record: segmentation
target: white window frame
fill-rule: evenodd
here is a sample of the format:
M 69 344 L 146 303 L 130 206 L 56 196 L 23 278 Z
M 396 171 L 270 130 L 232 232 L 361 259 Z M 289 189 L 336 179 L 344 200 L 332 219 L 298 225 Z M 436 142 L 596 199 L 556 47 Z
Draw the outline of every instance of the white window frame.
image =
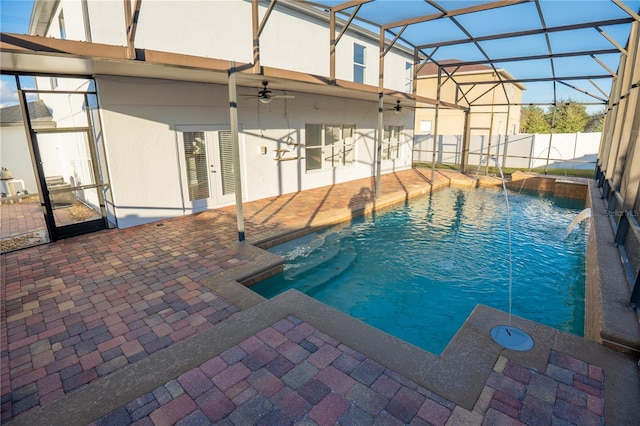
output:
M 382 147 L 382 153 L 381 160 L 395 160 L 400 158 L 400 154 L 402 141 L 403 126 L 395 125 L 389 125 L 384 128 Z
M 340 168 L 353 167 L 356 163 L 356 124 L 333 124 L 307 123 L 305 126 L 305 136 L 306 140 L 305 145 L 305 168 L 306 172 L 313 172 Z M 315 146 L 309 138 L 310 126 L 317 126 L 316 130 L 319 130 L 319 140 L 313 142 L 320 142 Z M 332 131 L 338 133 L 333 143 L 327 140 Z M 309 168 L 309 165 L 319 164 L 320 167 Z M 315 162 L 311 160 L 315 158 Z
M 432 130 L 432 120 L 421 120 L 419 129 L 420 133 L 427 134 L 431 134 Z
M 414 64 L 411 62 L 406 61 L 408 62 L 405 62 L 405 92 L 408 93 L 412 93 L 413 91 L 413 70 Z
M 354 42 L 353 49 L 353 81 L 356 83 L 365 83 L 366 79 L 366 46 Z M 362 57 L 362 62 L 358 62 L 358 49 L 361 49 Z M 361 79 L 357 77 L 361 74 Z

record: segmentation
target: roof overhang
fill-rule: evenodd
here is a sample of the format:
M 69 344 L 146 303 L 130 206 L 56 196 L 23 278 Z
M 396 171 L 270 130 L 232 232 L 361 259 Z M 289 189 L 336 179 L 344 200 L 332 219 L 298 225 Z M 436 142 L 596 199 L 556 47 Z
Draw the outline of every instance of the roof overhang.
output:
M 143 49 L 136 50 L 136 58 L 129 59 L 126 46 L 118 46 L 17 34 L 0 33 L 0 70 L 5 73 L 41 75 L 94 77 L 103 75 L 160 79 L 221 84 L 226 84 L 232 63 L 225 60 Z M 254 73 L 252 65 L 245 63 L 235 63 L 238 86 L 260 88 L 263 80 L 268 79 L 271 89 L 372 101 L 378 102 L 378 91 L 377 87 L 340 80 L 331 85 L 328 77 L 262 66 L 259 74 Z M 400 92 L 385 90 L 386 103 L 395 103 L 399 98 L 404 106 L 413 106 L 417 102 L 432 104 L 437 103 L 434 99 L 419 97 Z M 443 106 L 460 109 L 462 107 L 442 102 Z

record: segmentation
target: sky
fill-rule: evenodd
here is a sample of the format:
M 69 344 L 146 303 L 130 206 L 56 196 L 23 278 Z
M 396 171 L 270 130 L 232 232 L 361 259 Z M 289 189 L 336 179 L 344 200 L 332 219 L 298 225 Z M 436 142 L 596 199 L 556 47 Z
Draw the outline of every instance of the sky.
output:
M 535 12 L 535 3 L 530 2 L 513 7 L 502 8 L 471 15 L 461 15 L 456 19 L 476 37 L 489 32 L 509 32 L 532 28 L 540 24 Z M 547 20 L 547 27 L 566 25 L 576 20 L 603 20 L 621 16 L 621 10 L 609 0 L 541 0 L 540 4 Z M 403 1 L 393 0 L 379 0 L 362 7 L 357 15 L 384 23 L 397 21 L 408 17 L 432 13 L 432 7 L 422 0 Z M 526 54 L 534 55 L 547 53 L 545 36 L 539 35 L 514 39 L 483 42 L 482 47 L 488 54 L 506 58 Z M 33 0 L 0 0 L 0 31 L 14 33 L 27 33 Z M 424 43 L 432 42 L 440 36 L 445 38 L 464 34 L 449 19 L 438 22 L 410 25 L 404 34 L 416 43 L 424 39 Z M 569 43 L 580 39 L 588 47 L 599 46 L 604 49 L 613 47 L 603 36 L 592 28 L 567 35 L 556 33 L 549 34 L 555 50 L 569 49 Z M 504 69 L 517 78 L 533 78 L 550 74 L 550 61 L 532 63 L 515 61 L 500 63 L 496 66 Z M 555 60 L 556 75 L 570 72 L 578 67 L 587 73 L 600 74 L 607 73 L 595 60 L 588 57 Z M 437 60 L 459 58 L 467 60 L 483 60 L 482 54 L 471 44 L 440 48 L 433 57 Z M 523 103 L 548 102 L 553 99 L 553 84 L 528 83 L 523 95 Z M 11 80 L 3 75 L 0 81 L 0 107 L 17 102 L 15 91 L 10 84 Z M 556 84 L 559 99 L 571 98 L 582 101 L 594 101 L 594 99 L 564 85 Z M 605 27 L 605 32 L 624 46 L 628 29 L 622 25 Z M 440 4 L 449 10 L 468 6 L 477 2 L 466 0 L 441 0 Z M 599 90 L 589 81 L 577 81 L 570 84 L 600 96 Z M 615 70 L 618 65 L 618 55 L 602 55 L 598 58 Z M 623 0 L 634 12 L 639 10 L 640 0 Z M 610 89 L 610 82 L 599 79 L 596 83 L 607 94 Z M 587 108 L 591 113 L 603 108 L 599 106 Z M 329 5 L 344 1 L 327 1 Z
M 33 0 L 0 0 L 0 31 L 21 34 L 27 33 L 32 8 L 33 4 Z M 3 75 L 0 79 L 0 107 L 16 104 L 18 100 L 13 77 L 8 77 Z
M 19 33 L 23 34 L 27 32 L 32 8 L 33 4 L 33 0 L 0 0 L 0 13 L 1 17 L 0 22 L 0 28 L 2 32 Z

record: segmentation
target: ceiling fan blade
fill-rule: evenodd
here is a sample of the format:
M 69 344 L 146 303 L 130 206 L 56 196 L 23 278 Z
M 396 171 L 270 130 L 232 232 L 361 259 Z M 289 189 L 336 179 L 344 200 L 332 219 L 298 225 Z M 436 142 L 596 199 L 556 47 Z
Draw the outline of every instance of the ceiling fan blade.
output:
M 273 95 L 270 97 L 275 98 L 280 98 L 293 99 L 296 97 L 293 95 Z

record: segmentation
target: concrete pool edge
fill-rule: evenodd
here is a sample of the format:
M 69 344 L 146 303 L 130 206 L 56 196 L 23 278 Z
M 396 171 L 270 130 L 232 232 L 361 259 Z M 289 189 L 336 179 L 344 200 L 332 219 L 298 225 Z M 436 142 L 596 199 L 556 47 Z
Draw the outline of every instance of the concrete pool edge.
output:
M 587 245 L 587 271 L 585 295 L 586 299 L 585 337 L 589 339 L 624 352 L 640 355 L 640 326 L 636 312 L 628 308 L 631 293 L 623 266 L 621 262 L 619 250 L 615 245 L 615 238 L 605 206 L 601 198 L 599 189 L 594 181 L 589 181 L 589 197 L 587 201 L 588 205 L 592 209 L 590 230 Z
M 440 357 L 398 339 L 303 294 L 295 290 L 290 290 L 267 301 L 258 296 L 251 301 L 254 305 L 238 312 L 220 324 L 119 371 L 55 403 L 15 420 L 12 425 L 42 424 L 67 418 L 67 424 L 86 424 L 194 368 L 283 318 L 293 315 L 331 337 L 436 394 L 469 411 L 468 415 L 482 415 L 486 407 L 482 395 L 487 380 L 499 358 L 505 358 L 533 370 L 545 372 L 551 349 L 602 367 L 605 374 L 605 401 L 616 401 L 615 408 L 605 404 L 604 422 L 614 424 L 630 424 L 636 414 L 633 402 L 640 398 L 640 388 L 635 361 L 629 356 L 588 341 L 518 317 L 511 317 L 512 323 L 531 334 L 535 341 L 534 350 L 527 352 L 517 352 L 504 349 L 492 341 L 489 330 L 494 326 L 509 321 L 509 314 L 478 304 Z M 214 291 L 220 296 L 235 304 L 245 303 L 251 290 L 234 281 L 219 282 L 212 285 Z
M 354 338 L 365 339 L 365 349 L 372 351 L 375 358 L 383 360 L 385 365 L 395 363 L 406 369 L 414 363 L 404 364 L 408 352 L 417 351 L 418 361 L 426 370 L 415 372 L 426 377 L 429 382 L 425 384 L 440 394 L 445 391 L 460 399 L 461 406 L 477 408 L 483 397 L 479 381 L 503 358 L 517 360 L 526 356 L 533 359 L 518 361 L 533 368 L 545 368 L 549 355 L 546 346 L 604 367 L 606 376 L 605 385 L 605 419 L 607 424 L 631 424 L 637 421 L 634 405 L 640 399 L 636 363 L 628 356 L 620 354 L 578 337 L 569 335 L 532 323 L 522 327 L 539 327 L 545 337 L 544 342 L 534 333 L 539 354 L 530 353 L 522 354 L 504 350 L 491 341 L 488 332 L 493 324 L 505 323 L 507 314 L 480 305 L 464 324 L 442 356 L 438 357 L 406 344 L 385 338 L 384 351 L 380 352 L 381 345 L 369 337 L 380 332 L 367 326 L 358 325 L 358 321 L 344 314 L 339 319 L 333 310 L 313 300 L 309 301 L 300 295 L 281 300 L 276 304 L 263 298 L 233 279 L 244 279 L 252 273 L 262 273 L 278 266 L 281 259 L 249 244 L 238 244 L 238 250 L 247 255 L 249 261 L 204 280 L 218 295 L 232 302 L 241 310 L 225 321 L 166 352 L 159 353 L 147 362 L 133 364 L 121 373 L 114 373 L 55 404 L 18 419 L 15 424 L 35 424 L 35 418 L 45 423 L 75 424 L 111 409 L 118 408 L 118 404 L 142 393 L 154 385 L 175 376 L 208 356 L 215 356 L 254 331 L 265 327 L 290 311 L 303 312 L 296 314 L 327 325 L 319 327 L 330 330 L 347 328 L 343 333 L 351 333 L 355 330 L 364 331 Z M 468 374 L 477 366 L 481 368 L 481 373 Z M 514 323 L 520 326 L 520 319 L 514 318 Z M 473 389 L 468 389 L 466 383 L 473 383 Z M 346 345 L 352 345 L 351 341 L 342 341 Z M 462 382 L 452 384 L 456 379 Z

